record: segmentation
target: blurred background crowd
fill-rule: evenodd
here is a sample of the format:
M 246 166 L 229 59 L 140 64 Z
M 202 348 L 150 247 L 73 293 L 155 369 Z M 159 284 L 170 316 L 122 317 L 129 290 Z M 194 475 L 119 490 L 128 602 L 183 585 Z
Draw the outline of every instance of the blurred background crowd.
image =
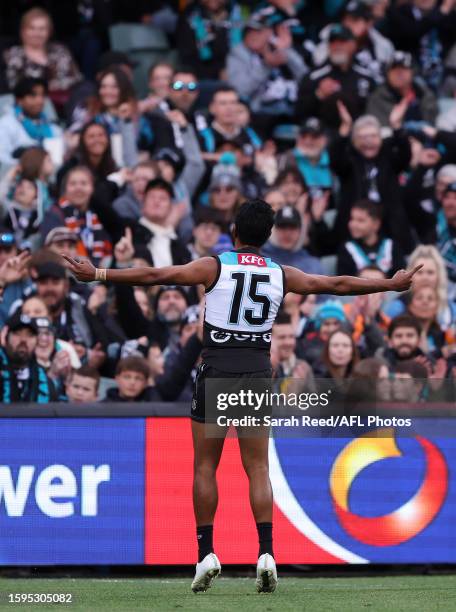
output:
M 2 0 L 0 7 L 0 396 L 1 402 L 188 401 L 192 393 L 192 379 L 200 354 L 204 293 L 200 288 L 108 286 L 102 283 L 79 284 L 68 274 L 61 253 L 86 257 L 99 267 L 163 266 L 183 263 L 232 248 L 230 227 L 238 206 L 247 198 L 264 198 L 276 211 L 275 228 L 263 252 L 275 261 L 315 274 L 348 274 L 371 278 L 389 277 L 400 268 L 423 263 L 408 294 L 348 297 L 287 295 L 273 331 L 271 356 L 276 376 L 300 378 L 410 380 L 404 399 L 418 402 L 456 373 L 456 0 L 198 0 L 192 1 L 126 0 Z M 32 255 L 26 266 L 16 256 L 25 251 Z

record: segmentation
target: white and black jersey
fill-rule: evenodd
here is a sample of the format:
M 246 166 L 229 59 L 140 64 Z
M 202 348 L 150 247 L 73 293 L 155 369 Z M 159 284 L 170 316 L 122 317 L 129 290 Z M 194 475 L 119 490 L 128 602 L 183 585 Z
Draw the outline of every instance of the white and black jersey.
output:
M 203 355 L 204 362 L 220 370 L 228 372 L 254 372 L 270 368 L 270 348 L 272 327 L 285 293 L 284 272 L 280 265 L 267 258 L 260 255 L 258 251 L 248 248 L 223 253 L 217 257 L 218 271 L 216 280 L 206 291 L 206 303 L 204 324 Z

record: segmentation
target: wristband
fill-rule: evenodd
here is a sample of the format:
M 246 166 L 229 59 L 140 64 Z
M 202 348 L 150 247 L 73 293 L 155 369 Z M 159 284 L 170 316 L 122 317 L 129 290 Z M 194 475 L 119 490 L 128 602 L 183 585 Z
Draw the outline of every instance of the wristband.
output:
M 107 269 L 103 268 L 100 269 L 96 268 L 95 271 L 95 281 L 106 281 L 107 279 Z

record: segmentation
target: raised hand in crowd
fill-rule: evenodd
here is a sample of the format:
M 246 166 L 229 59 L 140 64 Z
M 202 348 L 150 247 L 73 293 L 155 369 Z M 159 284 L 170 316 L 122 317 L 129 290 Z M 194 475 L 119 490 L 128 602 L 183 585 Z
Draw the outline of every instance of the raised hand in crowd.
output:
M 127 227 L 125 231 L 124 235 L 114 247 L 114 255 L 116 260 L 118 264 L 129 264 L 132 260 L 134 256 L 134 250 L 132 234 L 131 228 Z
M 52 361 L 51 366 L 48 372 L 51 379 L 64 379 L 70 374 L 71 370 L 71 361 L 69 353 L 65 350 L 61 350 L 56 353 Z
M 107 299 L 107 288 L 103 285 L 97 285 L 93 290 L 89 298 L 87 303 L 87 307 L 94 316 L 98 311 L 101 305 L 105 303 Z
M 339 133 L 341 137 L 346 137 L 350 134 L 353 122 L 351 115 L 344 103 L 340 99 L 337 102 L 337 107 L 340 119 Z
M 316 96 L 321 100 L 324 100 L 329 97 L 337 93 L 341 90 L 341 86 L 339 82 L 329 77 L 326 77 L 320 81 L 319 85 L 315 92 Z
M 0 267 L 0 290 L 2 287 L 2 283 L 9 284 L 16 282 L 25 278 L 28 274 L 28 266 L 31 260 L 31 257 L 28 251 L 24 251 L 19 255 L 6 260 Z
M 397 130 L 402 127 L 403 121 L 409 105 L 409 101 L 405 96 L 399 103 L 394 106 L 391 112 L 389 117 L 389 121 L 390 125 L 393 130 Z

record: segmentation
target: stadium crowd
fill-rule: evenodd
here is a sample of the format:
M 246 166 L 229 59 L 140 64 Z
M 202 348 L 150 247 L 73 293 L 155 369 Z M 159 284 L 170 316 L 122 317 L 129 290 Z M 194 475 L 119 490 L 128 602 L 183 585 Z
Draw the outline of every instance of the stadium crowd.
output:
M 345 379 L 349 377 L 445 380 L 456 375 L 456 0 L 261 0 L 196 0 L 192 2 L 62 0 L 37 2 L 18 0 L 0 6 L 0 398 L 2 402 L 188 401 L 192 396 L 192 380 L 201 350 L 202 289 L 178 286 L 145 288 L 75 283 L 60 254 L 87 257 L 98 267 L 163 266 L 183 263 L 232 248 L 230 228 L 237 207 L 247 198 L 264 198 L 276 211 L 274 232 L 262 253 L 280 264 L 292 265 L 307 273 L 391 277 L 398 269 L 423 263 L 408 294 L 358 296 L 353 298 L 287 294 L 272 334 L 271 359 L 277 377 Z M 136 66 L 131 56 L 110 46 L 109 32 L 114 23 L 130 21 L 166 33 L 173 59 L 151 64 L 144 96 L 133 84 Z M 411 386 L 409 400 L 423 399 L 425 385 Z

